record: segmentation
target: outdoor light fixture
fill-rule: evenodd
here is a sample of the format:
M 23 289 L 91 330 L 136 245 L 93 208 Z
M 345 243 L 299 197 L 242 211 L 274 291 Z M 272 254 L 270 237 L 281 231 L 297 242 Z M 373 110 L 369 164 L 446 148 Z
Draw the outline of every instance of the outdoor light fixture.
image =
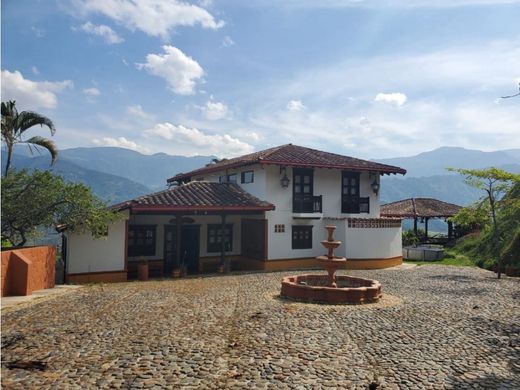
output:
M 377 176 L 376 173 L 370 172 L 369 176 L 374 178 L 373 182 L 371 183 L 371 187 L 374 193 L 377 195 L 380 188 L 380 185 L 377 180 Z
M 286 168 L 284 167 L 280 167 L 280 175 L 284 174 L 280 180 L 281 185 L 283 188 L 287 188 L 289 186 L 290 180 L 287 175 L 286 172 Z

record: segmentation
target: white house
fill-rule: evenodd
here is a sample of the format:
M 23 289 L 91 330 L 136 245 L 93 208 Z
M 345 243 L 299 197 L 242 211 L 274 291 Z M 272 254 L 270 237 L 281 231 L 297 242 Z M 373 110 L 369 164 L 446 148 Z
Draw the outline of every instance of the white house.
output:
M 347 257 L 347 268 L 384 268 L 402 263 L 401 232 L 401 219 L 380 218 L 379 186 L 381 174 L 406 174 L 405 169 L 288 144 L 243 156 L 217 162 L 187 173 L 181 173 L 167 180 L 170 187 L 163 191 L 144 196 L 112 206 L 121 213 L 121 220 L 110 226 L 106 237 L 97 240 L 88 234 L 67 233 L 66 264 L 67 279 L 72 282 L 101 281 L 119 281 L 134 277 L 139 260 L 147 260 L 152 272 L 158 276 L 167 275 L 181 268 L 190 273 L 213 270 L 243 269 L 276 270 L 317 266 L 314 257 L 325 253 L 320 241 L 326 239 L 325 225 L 337 225 L 335 237 L 344 243 L 336 250 L 336 255 Z

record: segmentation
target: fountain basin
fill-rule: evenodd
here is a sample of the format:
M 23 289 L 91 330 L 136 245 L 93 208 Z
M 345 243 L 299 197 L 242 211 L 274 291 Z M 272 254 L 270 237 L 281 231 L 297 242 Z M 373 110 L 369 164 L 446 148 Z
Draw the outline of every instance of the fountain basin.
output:
M 375 280 L 359 278 L 348 276 L 336 276 L 336 281 L 337 287 L 328 287 L 329 275 L 307 274 L 289 276 L 282 279 L 281 296 L 300 301 L 307 302 L 337 304 L 360 304 L 377 302 L 381 297 L 381 284 Z

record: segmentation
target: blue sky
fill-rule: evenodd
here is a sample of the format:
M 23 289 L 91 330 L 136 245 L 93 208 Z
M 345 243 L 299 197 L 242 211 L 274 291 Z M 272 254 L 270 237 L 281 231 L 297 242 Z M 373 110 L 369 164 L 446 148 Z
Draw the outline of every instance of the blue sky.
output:
M 190 3 L 173 0 L 3 0 L 2 5 L 2 101 L 16 98 L 19 108 L 35 110 L 52 118 L 58 129 L 54 139 L 60 148 L 83 146 L 120 146 L 146 153 L 162 152 L 180 155 L 213 155 L 229 157 L 289 142 L 367 159 L 411 155 L 441 146 L 458 146 L 483 150 L 520 148 L 520 99 L 498 99 L 517 91 L 520 80 L 520 0 L 307 0 L 195 1 Z

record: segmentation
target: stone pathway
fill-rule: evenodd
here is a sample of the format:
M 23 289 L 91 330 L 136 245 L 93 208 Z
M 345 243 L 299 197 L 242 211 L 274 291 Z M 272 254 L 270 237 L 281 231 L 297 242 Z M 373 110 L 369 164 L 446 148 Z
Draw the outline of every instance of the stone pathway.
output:
M 76 289 L 84 286 L 78 285 L 58 285 L 53 288 L 46 289 L 34 291 L 31 295 L 23 296 L 9 296 L 1 298 L 1 310 L 15 310 L 19 308 L 29 306 L 33 304 L 40 303 L 44 300 L 55 298 L 58 295 L 65 294 L 71 292 Z
M 38 388 L 93 388 L 292 389 L 338 388 L 355 389 L 520 389 L 520 279 L 508 278 L 498 281 L 492 273 L 475 268 L 426 265 L 414 268 L 371 271 L 347 271 L 352 275 L 378 279 L 383 285 L 384 299 L 379 304 L 360 306 L 332 306 L 297 303 L 278 298 L 281 277 L 292 273 L 259 273 L 174 280 L 87 286 L 72 293 L 28 307 L 2 313 L 2 388 L 7 389 Z

